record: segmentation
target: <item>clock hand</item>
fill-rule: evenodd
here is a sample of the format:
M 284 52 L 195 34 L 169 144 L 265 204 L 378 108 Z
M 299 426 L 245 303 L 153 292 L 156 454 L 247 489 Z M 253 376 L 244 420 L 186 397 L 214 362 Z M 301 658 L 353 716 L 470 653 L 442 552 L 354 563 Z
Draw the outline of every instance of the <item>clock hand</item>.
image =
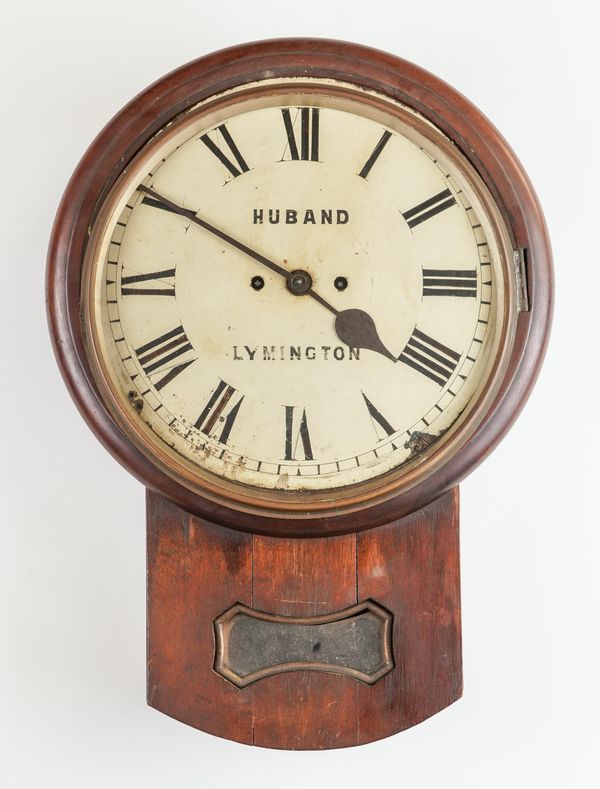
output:
M 350 347 L 370 350 L 381 354 L 392 361 L 397 363 L 397 358 L 386 348 L 379 337 L 375 324 L 371 316 L 363 310 L 357 309 L 348 309 L 338 312 L 335 323 L 335 330 L 339 339 Z
M 173 213 L 183 216 L 286 279 L 285 280 L 289 290 L 296 295 L 308 295 L 336 316 L 335 331 L 339 339 L 350 347 L 375 351 L 396 363 L 396 358 L 383 344 L 378 335 L 374 321 L 364 310 L 355 309 L 338 310 L 313 290 L 310 276 L 304 271 L 290 271 L 252 249 L 245 244 L 200 218 L 194 211 L 182 207 L 150 188 L 140 184 L 137 188 Z
M 266 267 L 282 276 L 287 280 L 290 276 L 290 272 L 239 241 L 220 230 L 199 217 L 193 211 L 182 207 L 155 191 L 143 185 L 139 185 L 138 189 L 146 194 L 161 204 L 173 213 L 183 216 L 224 241 L 230 245 L 238 249 Z M 330 310 L 334 311 L 333 308 L 327 305 Z
M 290 291 L 296 295 L 308 295 L 338 317 L 341 313 L 312 289 L 312 282 L 310 276 L 305 272 L 295 271 L 291 272 L 278 264 L 252 249 L 242 242 L 229 235 L 202 219 L 193 211 L 182 207 L 150 188 L 140 184 L 138 189 L 146 194 L 172 212 L 185 217 L 244 253 L 284 278 L 288 284 Z

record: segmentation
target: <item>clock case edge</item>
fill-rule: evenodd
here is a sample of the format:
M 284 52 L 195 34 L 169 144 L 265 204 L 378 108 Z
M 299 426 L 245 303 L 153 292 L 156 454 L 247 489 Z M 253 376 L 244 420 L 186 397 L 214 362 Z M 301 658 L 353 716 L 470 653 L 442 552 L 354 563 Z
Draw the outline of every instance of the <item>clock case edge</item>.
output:
M 542 212 L 528 178 L 514 153 L 493 125 L 467 99 L 438 78 L 411 63 L 384 52 L 349 43 L 319 39 L 280 39 L 240 45 L 208 55 L 173 71 L 137 96 L 110 121 L 90 146 L 70 180 L 56 216 L 48 254 L 47 277 L 47 312 L 55 354 L 68 389 L 84 419 L 111 454 L 146 486 L 198 517 L 243 531 L 284 536 L 324 536 L 372 528 L 413 513 L 453 488 L 495 447 L 508 430 L 525 403 L 538 374 L 547 343 L 552 313 L 553 279 L 550 244 Z M 366 502 L 349 512 L 304 513 L 301 519 L 266 512 L 259 515 L 201 497 L 163 472 L 135 447 L 113 420 L 95 385 L 86 354 L 80 299 L 82 266 L 89 233 L 98 209 L 125 165 L 166 122 L 202 100 L 241 84 L 291 76 L 317 77 L 352 82 L 364 88 L 382 93 L 412 108 L 436 125 L 453 141 L 477 171 L 498 204 L 516 249 L 525 249 L 529 310 L 519 313 L 511 358 L 496 396 L 482 422 L 463 448 L 422 482 L 385 501 Z

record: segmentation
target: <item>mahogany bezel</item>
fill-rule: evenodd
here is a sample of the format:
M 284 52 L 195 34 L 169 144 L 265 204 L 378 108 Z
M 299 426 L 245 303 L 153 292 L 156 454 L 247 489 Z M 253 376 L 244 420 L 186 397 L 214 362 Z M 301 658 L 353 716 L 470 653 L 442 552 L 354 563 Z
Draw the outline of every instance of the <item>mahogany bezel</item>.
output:
M 113 118 L 88 149 L 70 181 L 56 217 L 48 255 L 48 316 L 55 351 L 63 377 L 80 412 L 105 447 L 138 479 L 193 514 L 219 524 L 247 531 L 284 536 L 316 536 L 361 530 L 399 519 L 436 499 L 463 479 L 503 437 L 523 406 L 537 375 L 547 342 L 552 309 L 553 282 L 550 243 L 539 204 L 523 168 L 497 130 L 468 100 L 433 75 L 400 58 L 355 44 L 317 39 L 282 39 L 245 44 L 217 52 L 179 68 L 146 89 Z M 85 328 L 81 312 L 81 276 L 89 229 L 118 176 L 143 146 L 166 123 L 195 104 L 230 88 L 263 80 L 294 76 L 342 80 L 379 92 L 414 109 L 447 134 L 477 172 L 495 198 L 516 248 L 527 249 L 528 311 L 519 313 L 511 357 L 495 398 L 480 425 L 460 451 L 418 484 L 384 501 L 368 501 L 350 511 L 291 514 L 248 511 L 202 497 L 170 477 L 139 450 L 115 422 L 94 381 L 86 351 Z

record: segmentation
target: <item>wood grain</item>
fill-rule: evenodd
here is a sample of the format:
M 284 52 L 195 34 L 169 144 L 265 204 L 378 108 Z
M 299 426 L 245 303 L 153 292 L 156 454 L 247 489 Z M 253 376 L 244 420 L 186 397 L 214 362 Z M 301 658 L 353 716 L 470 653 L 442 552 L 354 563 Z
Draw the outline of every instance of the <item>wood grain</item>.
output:
M 283 539 L 254 536 L 254 607 L 268 612 L 290 616 L 312 616 L 336 611 L 356 603 L 356 534 L 325 539 Z M 253 686 L 255 715 L 255 744 L 270 747 L 298 749 L 316 749 L 358 744 L 358 682 L 346 676 L 305 672 L 293 672 L 261 680 Z
M 227 530 L 195 518 L 150 490 L 147 495 L 147 555 L 148 567 L 147 610 L 147 660 L 148 704 L 172 717 L 213 734 L 252 744 L 253 707 L 251 694 L 244 694 L 212 670 L 214 651 L 214 619 L 235 601 L 251 605 L 252 573 L 252 537 L 242 532 Z
M 286 749 L 324 749 L 357 745 L 381 738 L 415 725 L 460 697 L 462 685 L 458 546 L 458 494 L 456 489 L 410 517 L 366 532 L 327 538 L 295 539 L 253 536 L 220 527 L 191 516 L 156 494 L 148 493 L 148 701 L 154 708 L 204 731 L 249 744 Z M 393 645 L 394 669 L 371 686 L 347 676 L 301 670 L 264 678 L 244 688 L 237 688 L 215 672 L 214 619 L 238 601 L 267 613 L 286 616 L 312 616 L 331 613 L 368 598 L 387 609 L 393 615 Z
M 459 544 L 459 496 L 456 488 L 433 503 L 400 521 L 358 535 L 358 594 L 361 599 L 371 598 L 394 613 L 393 646 L 396 669 L 370 688 L 359 688 L 361 715 L 361 740 L 368 741 L 384 737 L 419 723 L 458 699 L 462 694 L 462 673 Z

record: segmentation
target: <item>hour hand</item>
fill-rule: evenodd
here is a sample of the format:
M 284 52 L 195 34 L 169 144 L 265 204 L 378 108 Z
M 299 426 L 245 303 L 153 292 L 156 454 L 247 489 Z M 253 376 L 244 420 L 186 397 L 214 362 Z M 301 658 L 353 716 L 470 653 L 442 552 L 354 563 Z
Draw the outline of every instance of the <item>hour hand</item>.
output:
M 335 330 L 339 339 L 350 347 L 366 349 L 377 352 L 396 363 L 397 358 L 385 347 L 379 336 L 374 322 L 370 315 L 361 309 L 347 309 L 338 313 L 335 320 Z

